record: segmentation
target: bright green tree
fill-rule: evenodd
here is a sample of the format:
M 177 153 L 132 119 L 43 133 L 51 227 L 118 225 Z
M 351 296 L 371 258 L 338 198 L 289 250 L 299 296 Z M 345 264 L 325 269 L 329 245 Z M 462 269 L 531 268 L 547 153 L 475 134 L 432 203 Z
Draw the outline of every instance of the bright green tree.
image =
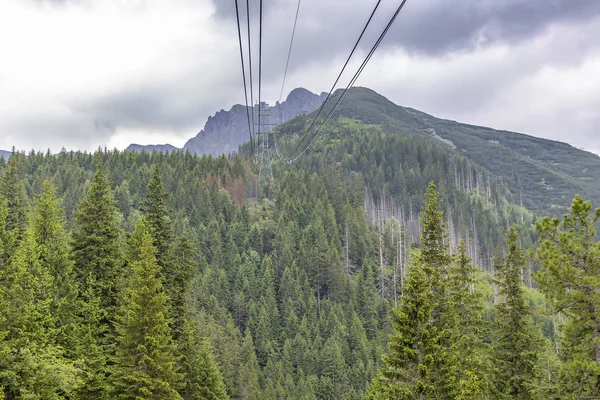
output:
M 526 400 L 536 398 L 532 392 L 536 378 L 536 367 L 539 357 L 539 350 L 541 343 L 541 334 L 534 324 L 532 311 L 525 301 L 524 288 L 522 284 L 522 271 L 525 265 L 525 258 L 524 251 L 519 247 L 517 230 L 512 226 L 507 235 L 507 251 L 503 261 L 495 266 L 497 279 L 498 293 L 502 300 L 495 306 L 495 323 L 494 364 L 497 371 L 495 377 L 496 387 L 501 398 Z
M 43 185 L 43 190 L 41 196 L 36 202 L 32 219 L 32 225 L 34 238 L 39 250 L 39 261 L 45 270 L 49 271 L 53 279 L 53 293 L 52 314 L 56 316 L 59 333 L 59 342 L 69 350 L 73 350 L 75 346 L 75 336 L 77 308 L 76 306 L 77 292 L 73 267 L 73 262 L 70 258 L 71 248 L 60 201 L 56 196 L 55 188 L 46 180 Z
M 115 395 L 121 399 L 182 399 L 177 390 L 183 377 L 177 370 L 176 347 L 172 339 L 172 334 L 168 318 L 167 296 L 162 285 L 163 278 L 155 256 L 156 252 L 146 223 L 142 218 L 136 227 L 136 236 L 141 238 L 138 259 L 130 260 L 130 268 L 121 298 L 118 315 L 116 356 L 114 369 L 111 379 Z
M 455 343 L 457 354 L 457 364 L 459 394 L 458 399 L 482 399 L 489 395 L 489 388 L 488 381 L 489 377 L 485 362 L 489 348 L 483 342 L 483 337 L 485 333 L 485 323 L 483 319 L 483 305 L 481 293 L 475 291 L 476 268 L 468 255 L 467 244 L 461 240 L 454 258 L 454 262 L 449 271 L 449 298 L 451 306 L 454 310 L 453 315 L 452 339 Z
M 596 226 L 600 218 L 600 208 L 593 211 L 591 203 L 576 196 L 572 203 L 568 213 L 562 219 L 546 217 L 536 225 L 541 237 L 541 243 L 536 253 L 536 259 L 542 267 L 536 277 L 541 289 L 552 302 L 555 310 L 563 315 L 566 320 L 561 333 L 562 339 L 561 356 L 565 362 L 564 369 L 566 379 L 562 384 L 568 392 L 581 396 L 600 396 L 600 242 L 597 238 Z
M 32 230 L 28 229 L 10 262 L 0 269 L 0 298 L 10 300 L 0 306 L 0 333 L 3 337 L 3 344 L 0 348 L 4 354 L 0 359 L 0 386 L 3 386 L 7 398 L 38 399 L 57 399 L 73 393 L 79 383 L 77 376 L 78 372 L 73 363 L 66 359 L 62 348 L 56 344 L 56 319 L 52 312 L 53 294 L 53 278 L 40 259 L 40 248 L 37 244 Z

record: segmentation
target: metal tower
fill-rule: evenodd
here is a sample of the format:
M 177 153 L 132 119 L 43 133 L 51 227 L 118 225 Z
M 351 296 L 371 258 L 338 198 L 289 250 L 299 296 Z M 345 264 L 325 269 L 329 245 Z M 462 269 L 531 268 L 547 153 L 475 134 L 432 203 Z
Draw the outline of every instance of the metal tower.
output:
M 263 188 L 264 193 L 268 193 L 269 184 L 273 177 L 269 149 L 269 140 L 268 136 L 271 130 L 271 126 L 269 118 L 269 107 L 267 103 L 262 102 L 259 104 L 260 110 L 259 125 L 258 130 L 259 134 L 258 137 L 260 149 L 260 154 L 259 158 L 260 162 L 259 179 L 259 185 Z

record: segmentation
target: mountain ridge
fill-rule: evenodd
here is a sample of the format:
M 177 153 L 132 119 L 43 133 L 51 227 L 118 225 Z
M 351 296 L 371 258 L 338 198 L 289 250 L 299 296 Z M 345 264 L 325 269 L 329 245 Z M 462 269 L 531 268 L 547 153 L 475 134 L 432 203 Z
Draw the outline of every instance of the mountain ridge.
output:
M 213 115 L 209 116 L 204 126 L 196 135 L 188 140 L 181 149 L 170 144 L 158 145 L 146 145 L 132 144 L 127 147 L 125 151 L 146 152 L 169 152 L 177 150 L 181 150 L 200 155 L 210 155 L 217 157 L 223 154 L 230 154 L 237 151 L 239 146 L 249 141 L 246 107 L 240 104 L 235 104 L 228 110 L 221 109 Z M 310 113 L 320 106 L 326 95 L 324 92 L 318 95 L 303 88 L 296 88 L 289 93 L 285 101 L 276 103 L 268 108 L 265 114 L 269 115 L 267 123 L 277 126 L 303 114 Z M 258 105 L 253 108 L 255 122 L 258 118 Z
M 588 198 L 600 200 L 600 184 L 596 171 L 600 171 L 600 155 L 579 149 L 567 143 L 536 137 L 521 133 L 462 123 L 446 119 L 439 118 L 412 108 L 397 105 L 378 93 L 368 88 L 355 87 L 351 89 L 331 119 L 348 118 L 368 125 L 379 126 L 383 132 L 407 135 L 433 141 L 444 146 L 483 167 L 493 174 L 510 183 L 516 195 L 522 196 L 524 205 L 529 209 L 536 211 L 550 212 L 557 208 L 564 209 L 576 193 Z M 335 91 L 331 105 L 341 92 Z M 543 207 L 539 206 L 549 200 L 552 202 Z M 327 112 L 330 106 L 325 106 Z
M 151 153 L 155 151 L 157 152 L 168 153 L 174 151 L 181 150 L 174 146 L 169 144 L 147 145 L 134 144 L 130 144 L 125 150 L 127 152 L 146 152 Z

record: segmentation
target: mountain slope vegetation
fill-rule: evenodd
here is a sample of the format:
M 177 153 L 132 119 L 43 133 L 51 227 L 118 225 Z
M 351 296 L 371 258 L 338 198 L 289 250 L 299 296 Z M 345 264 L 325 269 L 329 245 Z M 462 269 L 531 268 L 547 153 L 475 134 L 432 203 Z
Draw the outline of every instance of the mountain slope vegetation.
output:
M 525 207 L 535 212 L 559 214 L 566 210 L 575 192 L 586 198 L 600 200 L 600 183 L 597 178 L 597 174 L 600 169 L 600 156 L 573 147 L 567 144 L 517 133 L 476 126 L 438 118 L 410 108 L 398 106 L 372 90 L 365 88 L 352 88 L 334 115 L 334 118 L 344 117 L 378 127 L 384 132 L 419 137 L 445 146 L 484 168 L 505 182 L 513 193 L 513 201 L 520 204 L 521 200 Z

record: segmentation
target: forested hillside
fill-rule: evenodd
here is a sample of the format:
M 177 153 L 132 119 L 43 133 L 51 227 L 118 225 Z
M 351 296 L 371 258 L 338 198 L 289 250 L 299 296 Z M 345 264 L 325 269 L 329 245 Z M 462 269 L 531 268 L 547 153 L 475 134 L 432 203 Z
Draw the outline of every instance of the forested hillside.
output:
M 568 144 L 521 134 L 465 124 L 437 118 L 414 109 L 396 105 L 379 94 L 367 88 L 352 88 L 333 116 L 349 118 L 380 129 L 385 132 L 420 138 L 447 147 L 450 151 L 460 154 L 501 179 L 513 192 L 517 204 L 523 204 L 526 208 L 541 213 L 562 214 L 568 207 L 572 198 L 575 193 L 598 202 L 600 198 L 600 183 L 596 177 L 600 168 L 600 156 L 575 148 Z M 324 108 L 329 109 L 341 92 L 336 92 L 331 104 Z
M 274 179 L 267 188 L 257 186 L 257 168 L 247 147 L 232 158 L 199 157 L 177 151 L 165 155 L 111 151 L 14 154 L 9 163 L 0 159 L 0 389 L 6 399 L 151 399 L 385 399 L 392 398 L 467 399 L 504 398 L 541 399 L 599 395 L 600 378 L 596 293 L 599 244 L 593 241 L 595 218 L 588 202 L 574 201 L 572 218 L 562 223 L 544 220 L 534 229 L 535 215 L 524 208 L 506 181 L 442 144 L 392 132 L 380 124 L 367 124 L 347 117 L 329 126 L 310 152 L 293 164 L 274 162 Z M 307 119 L 298 118 L 281 127 L 278 136 L 283 153 L 294 145 Z M 525 256 L 525 248 L 538 248 L 535 260 Z M 569 283 L 580 279 L 586 283 L 574 291 Z M 568 262 L 573 267 L 564 272 L 560 266 Z

